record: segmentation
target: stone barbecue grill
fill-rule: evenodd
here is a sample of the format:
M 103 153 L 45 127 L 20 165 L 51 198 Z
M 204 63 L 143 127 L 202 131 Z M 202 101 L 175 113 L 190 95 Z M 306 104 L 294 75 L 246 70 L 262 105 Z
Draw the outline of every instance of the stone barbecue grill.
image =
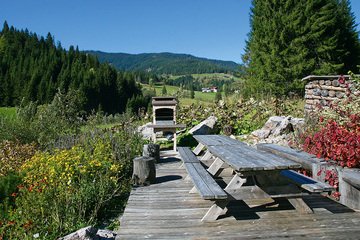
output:
M 176 151 L 176 130 L 180 128 L 185 128 L 186 125 L 182 124 L 176 124 L 176 108 L 178 103 L 176 97 L 152 97 L 153 115 L 153 124 L 148 126 L 154 129 L 153 142 L 155 143 L 157 139 L 157 132 L 168 132 L 173 134 L 174 147 L 174 151 Z

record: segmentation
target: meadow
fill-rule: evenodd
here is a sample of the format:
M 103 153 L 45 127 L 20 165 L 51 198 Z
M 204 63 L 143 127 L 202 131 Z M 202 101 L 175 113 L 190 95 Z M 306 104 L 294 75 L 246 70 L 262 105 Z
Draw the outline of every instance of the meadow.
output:
M 195 93 L 195 97 L 196 98 L 192 99 L 188 97 L 180 97 L 179 99 L 180 105 L 187 106 L 193 104 L 197 104 L 208 105 L 214 103 L 216 93 L 205 93 L 198 91 L 194 91 Z M 180 87 L 168 85 L 165 85 L 167 91 L 167 95 L 174 96 L 176 96 L 180 89 Z M 162 93 L 163 85 L 155 85 L 154 87 L 156 92 L 156 96 L 162 96 Z M 145 84 L 144 83 L 143 88 L 147 89 L 151 89 L 150 85 Z

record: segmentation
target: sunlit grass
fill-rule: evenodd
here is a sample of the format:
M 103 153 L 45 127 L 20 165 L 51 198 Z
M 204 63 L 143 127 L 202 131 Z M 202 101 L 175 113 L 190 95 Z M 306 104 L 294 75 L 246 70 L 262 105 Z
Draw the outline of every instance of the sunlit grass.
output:
M 16 108 L 14 107 L 0 107 L 0 117 L 13 118 L 17 117 L 16 116 Z

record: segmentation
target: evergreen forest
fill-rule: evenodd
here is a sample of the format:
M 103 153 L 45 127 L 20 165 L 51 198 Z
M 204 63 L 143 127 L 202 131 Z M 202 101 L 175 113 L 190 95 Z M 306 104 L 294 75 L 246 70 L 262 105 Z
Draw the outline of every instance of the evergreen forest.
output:
M 108 64 L 101 64 L 95 56 L 81 52 L 76 48 L 72 46 L 67 50 L 62 47 L 60 43 L 55 44 L 55 40 L 50 33 L 45 37 L 40 36 L 27 30 L 18 30 L 12 26 L 10 28 L 6 21 L 0 34 L 0 106 L 15 106 L 20 105 L 22 101 L 29 102 L 36 102 L 39 104 L 50 103 L 55 95 L 59 90 L 64 93 L 73 90 L 78 92 L 82 99 L 82 108 L 88 112 L 92 110 L 96 110 L 100 109 L 107 113 L 111 113 L 124 112 L 129 99 L 142 96 L 140 87 L 136 82 L 136 78 L 140 83 L 142 78 L 146 78 L 145 74 L 141 74 L 126 72 L 120 72 Z

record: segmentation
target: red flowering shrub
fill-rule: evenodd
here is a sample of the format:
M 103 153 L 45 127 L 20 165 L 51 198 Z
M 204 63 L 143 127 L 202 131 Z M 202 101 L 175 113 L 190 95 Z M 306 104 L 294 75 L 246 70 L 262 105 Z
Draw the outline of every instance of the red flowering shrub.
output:
M 338 80 L 341 84 L 345 84 L 347 88 L 346 94 L 347 98 L 339 102 L 333 102 L 328 109 L 320 109 L 318 119 L 319 119 L 318 126 L 311 127 L 308 129 L 319 129 L 312 133 L 308 132 L 307 136 L 304 139 L 303 150 L 315 155 L 319 158 L 324 158 L 327 160 L 334 160 L 338 165 L 352 168 L 356 167 L 360 167 L 360 98 L 355 96 L 355 93 L 359 91 L 359 80 L 355 78 L 351 84 L 348 83 L 342 75 Z
M 360 167 L 360 99 L 359 95 L 360 91 L 360 80 L 356 78 L 352 75 L 353 80 L 351 83 L 347 82 L 343 76 L 339 77 L 338 81 L 347 87 L 345 99 L 337 102 L 332 102 L 328 108 L 319 107 L 317 114 L 317 118 L 313 119 L 304 134 L 294 143 L 298 146 L 302 146 L 303 150 L 326 160 L 332 160 L 338 165 L 351 168 Z M 318 173 L 319 177 L 323 171 L 325 174 L 325 181 L 336 188 L 338 191 L 338 175 L 335 169 L 331 170 L 321 169 Z M 332 195 L 335 199 L 339 199 L 340 193 L 336 190 Z
M 345 125 L 340 125 L 333 120 L 329 121 L 324 128 L 317 132 L 313 135 L 306 138 L 303 147 L 304 151 L 308 152 L 315 155 L 319 158 L 324 158 L 327 160 L 331 159 L 337 162 L 341 166 L 346 166 L 351 168 L 360 166 L 360 116 L 359 114 L 352 117 L 350 122 L 345 123 Z

